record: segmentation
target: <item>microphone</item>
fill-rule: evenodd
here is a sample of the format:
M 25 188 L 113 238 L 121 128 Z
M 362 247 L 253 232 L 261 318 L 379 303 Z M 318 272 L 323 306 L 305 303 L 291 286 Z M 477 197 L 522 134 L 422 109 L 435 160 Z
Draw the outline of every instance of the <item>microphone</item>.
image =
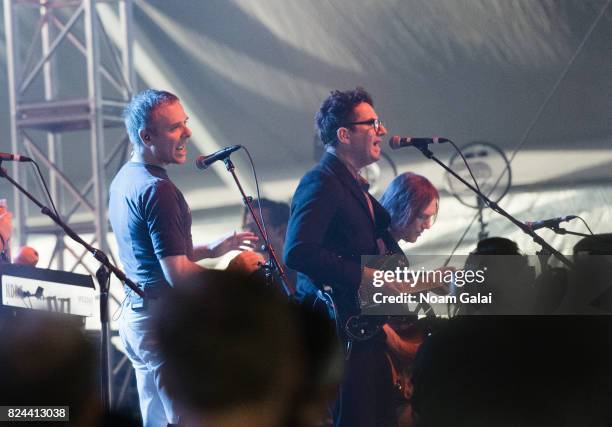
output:
M 26 162 L 30 162 L 33 160 L 30 158 L 25 156 L 7 153 L 0 153 L 0 161 L 9 161 Z
M 559 217 L 542 220 L 531 222 L 525 222 L 525 225 L 533 231 L 537 230 L 541 228 L 554 228 L 558 227 L 560 223 L 572 220 L 578 218 L 576 215 L 569 215 L 564 217 Z
M 243 147 L 240 145 L 235 145 L 226 147 L 212 154 L 205 156 L 203 155 L 198 157 L 195 162 L 197 168 L 203 170 L 207 169 L 211 164 L 219 160 L 223 160 L 230 156 L 230 154 L 238 150 Z
M 427 145 L 432 144 L 445 143 L 450 141 L 449 139 L 438 137 L 426 138 L 404 137 L 397 136 L 393 136 L 389 141 L 390 147 L 395 150 L 403 147 L 416 146 Z

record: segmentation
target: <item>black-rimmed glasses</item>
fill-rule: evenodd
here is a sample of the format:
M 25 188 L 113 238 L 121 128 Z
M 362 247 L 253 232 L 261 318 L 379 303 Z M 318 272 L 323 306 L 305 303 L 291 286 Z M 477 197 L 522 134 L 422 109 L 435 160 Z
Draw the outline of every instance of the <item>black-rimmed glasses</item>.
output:
M 346 123 L 345 126 L 354 125 L 371 125 L 373 126 L 376 133 L 379 133 L 381 128 L 384 127 L 384 123 L 382 120 L 376 119 L 370 119 L 363 121 Z

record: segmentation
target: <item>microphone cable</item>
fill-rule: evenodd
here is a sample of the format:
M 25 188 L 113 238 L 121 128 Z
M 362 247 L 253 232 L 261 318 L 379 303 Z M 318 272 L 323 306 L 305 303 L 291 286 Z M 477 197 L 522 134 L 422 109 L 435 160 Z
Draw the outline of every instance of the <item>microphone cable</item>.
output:
M 241 146 L 246 153 L 250 163 L 254 179 L 256 189 L 258 205 L 258 209 L 264 235 L 263 237 L 267 246 L 269 241 L 268 237 L 268 233 L 263 214 L 261 203 L 260 189 L 255 167 L 254 162 L 250 153 L 246 146 Z

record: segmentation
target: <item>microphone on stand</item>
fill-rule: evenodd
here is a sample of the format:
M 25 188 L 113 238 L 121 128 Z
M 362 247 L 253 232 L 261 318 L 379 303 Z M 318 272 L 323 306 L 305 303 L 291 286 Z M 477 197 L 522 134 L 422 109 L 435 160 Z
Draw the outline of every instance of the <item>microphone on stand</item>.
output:
M 403 147 L 418 146 L 433 144 L 444 143 L 451 141 L 446 138 L 438 137 L 426 138 L 406 137 L 396 136 L 398 135 L 392 137 L 389 141 L 389 145 L 393 150 L 398 149 Z
M 26 162 L 30 162 L 33 160 L 30 158 L 25 156 L 8 153 L 0 153 L 0 161 L 9 161 Z
M 242 145 L 235 145 L 226 147 L 212 154 L 205 156 L 204 155 L 200 156 L 196 159 L 195 164 L 198 169 L 204 170 L 208 168 L 211 164 L 219 160 L 223 160 L 230 156 L 234 152 L 242 148 Z
M 414 138 L 407 136 L 401 136 L 395 135 L 389 139 L 389 147 L 394 150 L 404 147 L 413 147 L 421 145 L 438 144 L 442 144 L 450 141 L 450 139 L 444 138 L 440 138 L 436 136 L 432 138 Z
M 558 227 L 560 223 L 572 220 L 578 218 L 576 215 L 569 215 L 564 217 L 559 217 L 542 220 L 530 222 L 525 222 L 525 225 L 533 231 L 537 230 L 541 228 L 554 228 Z

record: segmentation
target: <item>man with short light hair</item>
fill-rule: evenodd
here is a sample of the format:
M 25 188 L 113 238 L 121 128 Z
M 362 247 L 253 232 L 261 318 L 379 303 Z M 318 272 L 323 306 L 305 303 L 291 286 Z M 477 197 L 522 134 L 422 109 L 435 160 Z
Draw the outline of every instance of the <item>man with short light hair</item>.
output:
M 212 244 L 193 246 L 191 232 L 191 213 L 183 195 L 169 178 L 165 168 L 171 164 L 184 164 L 187 159 L 187 145 L 192 133 L 187 124 L 188 118 L 178 98 L 170 92 L 148 89 L 134 96 L 124 112 L 125 123 L 133 149 L 131 158 L 116 175 L 110 186 L 109 217 L 118 244 L 120 257 L 127 276 L 141 287 L 146 295 L 144 299 L 127 289 L 120 325 L 120 334 L 127 353 L 135 369 L 144 427 L 157 427 L 179 422 L 175 406 L 165 391 L 165 379 L 159 368 L 164 364 L 150 318 L 172 287 L 203 286 L 202 276 L 207 270 L 195 263 L 200 259 L 217 257 L 256 238 L 252 233 L 233 234 Z M 256 270 L 263 257 L 253 252 L 242 252 L 230 262 L 229 269 L 247 272 Z

